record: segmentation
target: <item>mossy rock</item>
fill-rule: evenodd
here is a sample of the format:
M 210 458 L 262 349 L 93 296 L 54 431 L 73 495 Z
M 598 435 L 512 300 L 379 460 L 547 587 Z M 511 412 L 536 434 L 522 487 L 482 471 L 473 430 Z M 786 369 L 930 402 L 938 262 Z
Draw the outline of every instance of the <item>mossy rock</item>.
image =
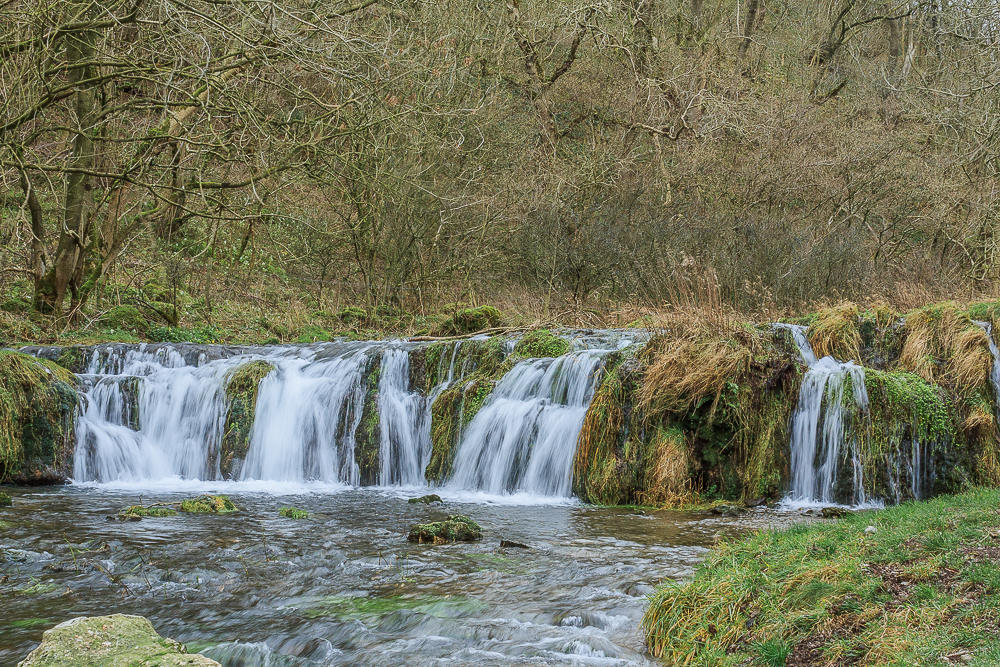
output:
M 421 524 L 417 524 L 412 527 L 408 535 L 408 541 L 419 543 L 429 543 L 433 544 L 452 543 L 462 541 L 467 542 L 476 541 L 482 538 L 481 527 L 469 517 L 462 515 L 450 515 L 445 520 Z
M 150 327 L 150 323 L 137 307 L 129 305 L 123 305 L 113 308 L 99 318 L 98 323 L 104 327 L 121 331 L 125 331 L 142 336 L 146 335 Z
M 368 314 L 366 310 L 362 308 L 353 306 L 349 306 L 340 310 L 337 314 L 337 318 L 344 324 L 351 325 L 362 322 L 368 319 Z
M 381 356 L 373 356 L 369 362 L 365 372 L 366 381 L 364 402 L 362 412 L 361 421 L 355 433 L 355 443 L 354 456 L 359 472 L 359 483 L 363 486 L 376 485 L 380 466 L 379 456 L 380 452 L 381 429 L 380 416 L 378 408 L 378 388 L 381 369 Z
M 181 643 L 158 635 L 148 619 L 140 616 L 116 614 L 108 616 L 74 618 L 43 632 L 42 643 L 20 663 L 21 667 L 50 667 L 101 665 L 105 667 L 188 666 L 194 665 L 219 666 L 218 662 L 197 654 L 189 654 Z
M 439 495 L 435 494 L 430 494 L 422 496 L 408 499 L 408 504 L 422 504 L 443 503 L 443 501 Z
M 239 366 L 230 372 L 226 385 L 226 393 L 229 403 L 223 434 L 220 455 L 220 470 L 226 478 L 232 479 L 238 477 L 249 448 L 260 382 L 274 369 L 273 365 L 265 361 L 257 360 Z
M 318 342 L 328 341 L 335 337 L 333 334 L 324 328 L 317 325 L 310 324 L 301 328 L 295 342 L 302 344 L 308 344 Z
M 436 330 L 436 334 L 445 336 L 466 334 L 500 326 L 503 322 L 503 317 L 500 311 L 492 306 L 487 305 L 459 310 L 446 319 Z
M 167 517 L 176 515 L 177 511 L 169 507 L 161 505 L 141 506 L 143 505 L 135 505 L 126 507 L 119 511 L 115 518 L 125 521 L 130 520 L 135 520 L 148 517 Z
M 196 498 L 182 501 L 179 506 L 180 512 L 193 513 L 208 513 L 223 514 L 236 512 L 240 509 L 225 495 L 203 495 Z
M 12 497 L 8 494 L 4 492 L 0 492 L 0 507 L 12 506 Z
M 530 358 L 549 358 L 561 356 L 569 352 L 571 346 L 569 341 L 559 336 L 547 329 L 538 329 L 527 333 L 516 345 L 514 351 L 515 356 Z
M 307 511 L 292 507 L 283 507 L 279 509 L 279 515 L 286 518 L 295 519 L 304 519 L 308 518 L 309 514 Z
M 0 356 L 0 483 L 42 484 L 64 482 L 71 472 L 74 444 L 74 418 L 78 399 L 74 375 L 56 363 L 11 351 L 1 351 Z
M 87 364 L 87 353 L 86 349 L 80 346 L 70 346 L 62 349 L 54 361 L 60 366 L 74 373 L 82 373 L 86 370 Z

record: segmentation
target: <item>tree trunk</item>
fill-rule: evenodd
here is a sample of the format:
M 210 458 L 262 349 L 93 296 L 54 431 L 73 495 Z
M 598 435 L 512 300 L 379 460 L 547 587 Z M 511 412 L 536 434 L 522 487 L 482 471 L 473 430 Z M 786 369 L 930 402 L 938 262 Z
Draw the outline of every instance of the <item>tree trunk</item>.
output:
M 67 291 L 76 292 L 87 252 L 88 227 L 93 207 L 92 194 L 92 175 L 95 159 L 94 129 L 96 96 L 92 81 L 96 73 L 94 62 L 97 31 L 85 29 L 68 33 L 65 38 L 66 58 L 70 66 L 68 77 L 75 90 L 74 96 L 76 121 L 70 157 L 67 161 L 66 189 L 62 227 L 53 263 L 36 283 L 35 294 L 35 305 L 37 309 L 57 315 L 61 314 Z M 87 21 L 92 2 L 78 0 L 72 3 L 70 14 L 79 21 Z

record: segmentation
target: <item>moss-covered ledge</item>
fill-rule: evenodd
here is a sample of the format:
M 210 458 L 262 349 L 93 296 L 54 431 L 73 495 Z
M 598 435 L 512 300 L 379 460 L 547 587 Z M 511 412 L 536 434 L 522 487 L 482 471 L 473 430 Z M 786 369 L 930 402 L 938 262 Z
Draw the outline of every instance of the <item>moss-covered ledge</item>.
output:
M 73 374 L 56 363 L 4 349 L 0 354 L 0 483 L 37 484 L 62 483 L 71 475 L 74 443 L 74 418 L 78 400 L 76 379 Z
M 271 363 L 261 360 L 254 360 L 238 366 L 229 372 L 226 382 L 226 393 L 229 403 L 223 435 L 220 456 L 220 470 L 225 477 L 230 479 L 238 477 L 249 448 L 260 382 L 275 368 Z

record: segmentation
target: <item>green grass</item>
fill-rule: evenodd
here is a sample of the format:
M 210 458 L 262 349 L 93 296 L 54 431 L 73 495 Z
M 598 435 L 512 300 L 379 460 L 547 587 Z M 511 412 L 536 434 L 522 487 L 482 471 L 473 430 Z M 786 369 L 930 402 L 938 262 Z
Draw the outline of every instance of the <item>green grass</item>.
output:
M 978 489 L 963 494 L 852 515 L 840 521 L 799 526 L 780 531 L 766 531 L 717 547 L 688 583 L 667 583 L 652 595 L 643 623 L 650 650 L 668 664 L 715 665 L 853 664 L 876 665 L 949 664 L 948 656 L 970 655 L 974 665 L 996 665 L 1000 657 L 1000 489 Z

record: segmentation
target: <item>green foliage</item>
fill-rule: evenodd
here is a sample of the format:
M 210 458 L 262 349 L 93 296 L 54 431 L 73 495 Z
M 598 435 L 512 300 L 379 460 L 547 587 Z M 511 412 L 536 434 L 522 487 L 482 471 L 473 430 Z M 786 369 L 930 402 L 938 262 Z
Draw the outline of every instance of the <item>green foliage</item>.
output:
M 492 306 L 486 305 L 459 310 L 440 324 L 437 330 L 437 334 L 443 336 L 466 334 L 500 326 L 503 322 L 503 317 L 499 310 Z
M 191 327 L 157 326 L 150 327 L 147 334 L 149 340 L 156 342 L 162 342 L 179 343 L 184 342 L 204 344 L 220 343 L 228 341 L 232 334 L 226 330 L 212 325 L 204 325 Z
M 514 349 L 514 354 L 519 357 L 534 358 L 559 357 L 567 353 L 570 349 L 570 342 L 547 329 L 538 329 L 530 332 L 520 339 Z
M 309 514 L 307 511 L 293 507 L 283 507 L 279 509 L 279 515 L 286 518 L 295 519 L 304 519 L 308 518 Z
M 301 328 L 296 339 L 297 343 L 305 344 L 332 340 L 335 337 L 329 331 L 317 325 L 309 324 Z
M 240 509 L 225 495 L 203 495 L 196 498 L 181 501 L 179 507 L 179 511 L 189 513 L 204 513 L 223 514 L 236 512 Z
M 348 325 L 352 325 L 360 323 L 368 319 L 368 314 L 366 310 L 362 308 L 353 306 L 349 306 L 340 310 L 337 314 L 338 319 L 343 323 Z
M 0 507 L 12 506 L 12 499 L 10 495 L 4 492 L 0 492 Z
M 125 331 L 140 336 L 144 336 L 150 331 L 150 325 L 145 316 L 135 306 L 127 305 L 121 305 L 113 308 L 101 316 L 98 320 L 100 325 L 113 330 Z
M 76 381 L 71 373 L 57 364 L 11 351 L 0 351 L 0 483 L 14 481 L 54 482 L 61 481 L 68 475 L 71 462 L 73 443 L 73 421 L 77 402 Z
M 815 664 L 926 664 L 964 648 L 975 656 L 997 655 L 1000 645 L 990 622 L 1000 611 L 996 590 L 1000 582 L 1000 564 L 988 554 L 990 537 L 1000 525 L 1000 490 L 977 490 L 964 494 L 902 505 L 878 512 L 857 513 L 840 520 L 759 533 L 738 541 L 719 544 L 687 583 L 665 583 L 651 598 L 642 624 L 652 653 L 668 663 L 697 665 L 782 664 L 778 658 L 809 655 Z
M 449 515 L 445 520 L 415 525 L 411 528 L 407 540 L 411 542 L 436 544 L 463 541 L 474 541 L 482 539 L 481 527 L 469 517 L 462 515 Z

